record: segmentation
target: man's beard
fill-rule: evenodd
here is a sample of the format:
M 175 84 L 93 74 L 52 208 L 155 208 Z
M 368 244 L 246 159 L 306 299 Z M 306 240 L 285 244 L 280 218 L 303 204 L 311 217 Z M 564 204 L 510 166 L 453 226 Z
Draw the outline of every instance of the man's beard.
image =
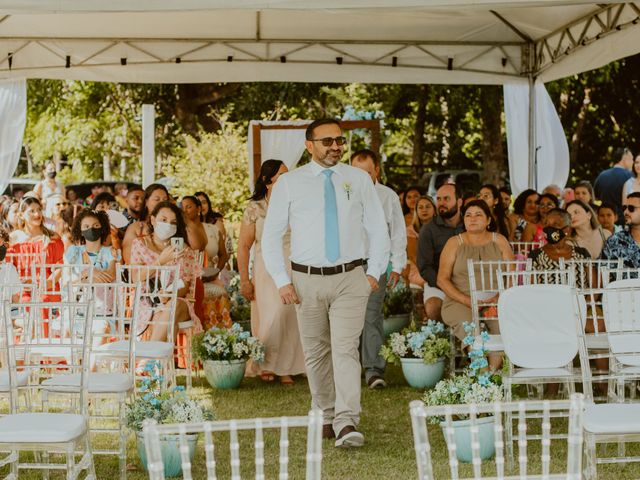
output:
M 326 153 L 323 158 L 318 158 L 317 161 L 322 165 L 326 167 L 331 167 L 335 165 L 339 162 L 342 157 L 342 151 L 341 151 L 334 157 L 330 154 L 335 153 L 330 150 L 326 152 Z
M 440 217 L 444 219 L 450 219 L 458 213 L 458 208 L 457 204 L 453 207 L 443 212 L 439 212 Z

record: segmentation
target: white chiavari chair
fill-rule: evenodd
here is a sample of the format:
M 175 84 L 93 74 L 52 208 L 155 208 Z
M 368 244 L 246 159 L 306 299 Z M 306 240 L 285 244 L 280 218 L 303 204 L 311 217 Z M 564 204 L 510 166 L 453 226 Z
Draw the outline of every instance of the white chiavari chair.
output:
M 33 251 L 29 251 L 12 253 L 6 253 L 5 261 L 14 265 L 22 282 L 25 283 L 32 283 L 33 277 L 33 264 L 44 264 L 46 261 L 46 251 L 41 249 Z
M 87 470 L 85 478 L 96 479 L 88 433 L 87 396 L 89 369 L 88 359 L 91 342 L 92 304 L 84 302 L 25 302 L 16 304 L 4 303 L 4 319 L 11 318 L 12 310 L 18 309 L 25 322 L 21 330 L 15 329 L 11 321 L 4 322 L 10 389 L 10 414 L 0 418 L 0 449 L 12 451 L 10 456 L 0 463 L 4 465 L 10 464 L 10 478 L 17 478 L 20 470 L 38 469 L 48 475 L 48 470 L 66 470 L 66 479 L 77 479 L 82 470 Z M 47 392 L 43 388 L 41 381 L 58 375 L 79 375 L 79 388 L 66 394 L 74 397 L 54 406 Z M 40 325 L 43 318 L 59 318 L 59 332 L 48 331 L 45 335 Z M 32 451 L 38 454 L 33 462 L 20 461 L 20 451 Z M 28 389 L 30 401 L 21 407 L 18 401 L 19 394 L 23 389 Z M 27 371 L 28 383 L 23 387 L 17 377 L 20 371 Z M 50 461 L 51 454 L 60 454 L 65 456 L 64 463 Z M 78 451 L 81 456 L 77 462 Z
M 524 259 L 528 258 L 529 253 L 533 250 L 539 248 L 543 246 L 543 242 L 537 242 L 511 241 L 510 244 L 514 254 L 518 259 Z
M 88 384 L 90 432 L 94 444 L 93 455 L 111 455 L 118 456 L 120 479 L 126 478 L 126 450 L 127 433 L 125 419 L 125 402 L 134 394 L 136 361 L 134 335 L 130 335 L 135 329 L 135 319 L 139 316 L 141 284 L 133 285 L 120 282 L 111 284 L 69 283 L 64 290 L 73 301 L 82 301 L 92 297 L 94 306 L 93 336 Z M 44 381 L 43 386 L 50 392 L 62 393 L 79 388 L 79 377 L 75 375 L 61 375 Z M 129 351 L 113 355 L 104 346 L 111 342 L 126 342 Z M 102 449 L 95 446 L 100 441 Z M 112 444 L 116 448 L 109 448 Z
M 604 290 L 602 302 L 603 314 L 608 337 L 609 371 L 603 374 L 590 368 L 587 336 L 584 332 L 584 322 L 579 329 L 580 339 L 580 360 L 582 369 L 584 389 L 587 403 L 584 415 L 585 440 L 587 461 L 585 475 L 587 479 L 597 478 L 597 464 L 606 464 L 640 462 L 640 456 L 625 455 L 625 444 L 640 441 L 640 424 L 637 420 L 640 416 L 640 403 L 626 403 L 624 395 L 624 383 L 640 380 L 640 279 L 625 279 L 610 282 Z M 607 403 L 595 403 L 592 394 L 592 383 L 598 381 L 606 381 L 617 386 Z M 603 455 L 598 456 L 596 448 L 598 444 L 618 443 L 617 455 L 612 456 L 603 451 Z
M 422 401 L 411 401 L 410 408 L 415 450 L 419 480 L 434 480 L 442 478 L 461 479 L 535 479 L 581 480 L 583 431 L 582 426 L 583 398 L 581 394 L 573 394 L 569 400 L 543 401 L 498 402 L 486 404 L 432 406 L 426 407 Z M 555 471 L 551 461 L 554 441 L 559 444 L 558 435 L 552 432 L 551 419 L 559 413 L 569 414 L 569 422 L 562 434 L 567 447 L 566 463 L 559 471 Z M 444 456 L 445 452 L 434 452 L 430 443 L 428 424 L 431 420 L 441 424 L 435 428 L 443 430 L 448 454 L 448 471 L 435 469 L 431 458 Z M 457 450 L 469 448 L 462 445 L 463 435 L 457 436 L 453 423 L 454 417 L 464 416 L 469 418 L 471 465 L 461 466 L 456 454 Z M 495 458 L 493 462 L 487 461 L 484 465 L 480 455 L 480 415 L 493 415 L 493 421 L 487 425 L 490 434 L 484 437 L 494 444 Z M 506 424 L 515 422 L 518 434 L 517 472 L 511 472 L 509 456 L 505 449 L 505 432 L 511 430 Z M 531 437 L 527 438 L 525 433 L 539 427 L 541 432 L 536 438 L 540 443 L 539 454 L 536 448 L 529 448 Z M 489 468 L 488 463 L 495 463 Z
M 205 449 L 206 480 L 218 479 L 217 465 L 215 451 L 220 448 L 215 441 L 214 434 L 221 432 L 229 432 L 230 442 L 230 476 L 223 476 L 235 480 L 241 480 L 241 461 L 239 431 L 255 431 L 255 440 L 253 444 L 255 452 L 255 479 L 274 478 L 289 478 L 288 470 L 290 455 L 289 430 L 296 428 L 307 428 L 306 455 L 306 480 L 319 480 L 321 476 L 322 446 L 322 411 L 312 409 L 307 416 L 245 419 L 187 424 L 168 424 L 158 425 L 153 420 L 145 421 L 144 434 L 150 480 L 164 480 L 164 466 L 159 438 L 165 438 L 169 435 L 175 436 L 175 448 L 172 453 L 181 459 L 183 478 L 187 480 L 194 478 L 189 457 L 188 435 L 204 433 Z M 268 472 L 264 457 L 275 456 L 276 452 L 265 451 L 268 444 L 265 440 L 266 431 L 280 429 L 279 442 L 279 459 L 278 472 Z
M 175 323 L 177 303 L 177 293 L 183 286 L 183 282 L 179 277 L 180 265 L 161 266 L 153 265 L 125 265 L 117 264 L 116 269 L 116 278 L 132 285 L 141 282 L 140 301 L 140 315 L 136 322 L 136 333 L 137 338 L 135 348 L 137 361 L 156 360 L 160 363 L 166 383 L 165 387 L 176 384 L 174 356 L 176 329 Z M 103 348 L 111 353 L 124 355 L 128 350 L 127 342 L 118 341 L 105 344 Z

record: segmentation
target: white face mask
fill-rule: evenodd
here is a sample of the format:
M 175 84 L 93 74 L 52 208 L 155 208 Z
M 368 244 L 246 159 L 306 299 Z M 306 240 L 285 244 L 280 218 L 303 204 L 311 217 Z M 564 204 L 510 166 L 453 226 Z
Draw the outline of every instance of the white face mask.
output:
M 155 234 L 162 240 L 166 240 L 172 237 L 176 234 L 177 230 L 177 226 L 166 222 L 157 221 L 154 230 Z

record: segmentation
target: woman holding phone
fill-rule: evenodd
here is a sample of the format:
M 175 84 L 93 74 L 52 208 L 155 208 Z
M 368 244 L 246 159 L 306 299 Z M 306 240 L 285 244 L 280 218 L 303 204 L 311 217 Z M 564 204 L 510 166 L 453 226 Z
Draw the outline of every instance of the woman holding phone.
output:
M 190 247 L 185 224 L 182 213 L 177 206 L 167 200 L 156 205 L 150 216 L 151 233 L 146 236 L 134 239 L 131 249 L 131 256 L 130 265 L 148 265 L 153 266 L 180 265 L 180 281 L 174 283 L 178 284 L 178 301 L 176 309 L 174 326 L 175 330 L 180 322 L 192 320 L 194 324 L 195 334 L 202 331 L 201 323 L 194 310 L 193 295 L 194 281 L 200 274 L 201 269 L 196 260 L 195 252 Z M 151 306 L 143 302 L 140 318 L 138 322 L 138 334 L 144 332 L 145 338 L 151 340 L 166 341 L 167 337 L 168 312 L 164 311 L 158 312 L 152 316 Z

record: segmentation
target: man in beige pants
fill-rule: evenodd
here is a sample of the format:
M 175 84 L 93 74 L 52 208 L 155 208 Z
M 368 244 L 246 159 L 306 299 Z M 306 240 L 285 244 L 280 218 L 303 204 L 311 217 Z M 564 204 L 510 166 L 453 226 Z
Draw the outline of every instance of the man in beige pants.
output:
M 367 174 L 360 170 L 341 163 L 346 141 L 338 121 L 331 119 L 316 120 L 307 128 L 305 145 L 312 158 L 310 163 L 282 175 L 272 191 L 262 237 L 262 248 L 266 269 L 276 282 L 283 304 L 297 304 L 298 320 L 313 407 L 321 409 L 324 415 L 323 438 L 336 438 L 336 447 L 356 447 L 364 445 L 364 436 L 356 430 L 360 416 L 361 370 L 358 348 L 369 293 L 378 287 L 377 280 L 386 270 L 390 245 L 384 213 L 373 184 Z M 293 278 L 287 273 L 283 251 L 283 234 L 291 228 L 291 266 Z M 369 241 L 369 259 L 365 259 L 366 237 Z

